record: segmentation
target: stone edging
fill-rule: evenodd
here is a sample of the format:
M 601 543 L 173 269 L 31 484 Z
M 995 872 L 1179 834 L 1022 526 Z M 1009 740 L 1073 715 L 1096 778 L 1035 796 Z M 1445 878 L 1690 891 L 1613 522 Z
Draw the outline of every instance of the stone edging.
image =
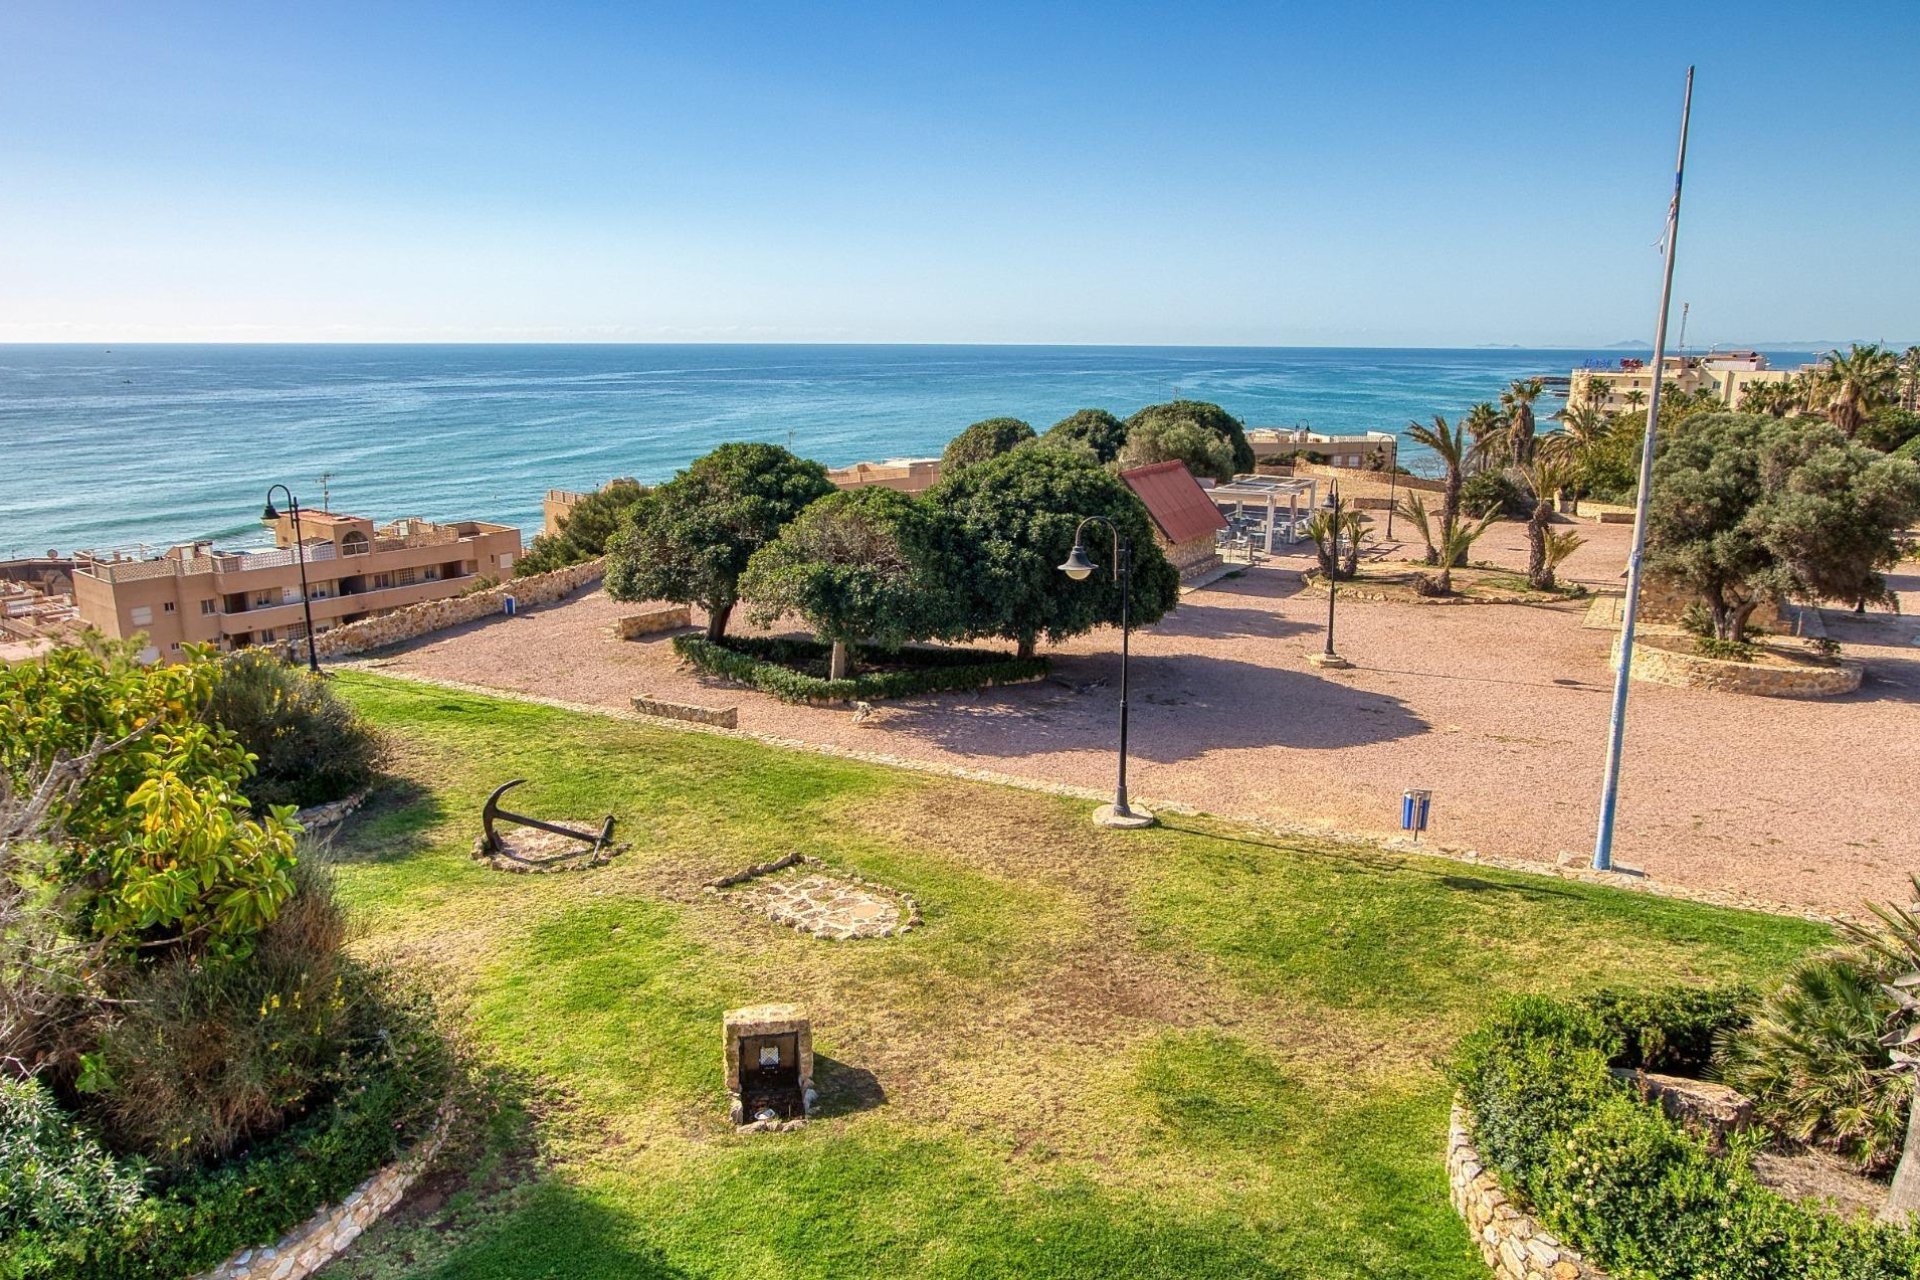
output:
M 1577 1252 L 1564 1245 L 1513 1204 L 1502 1189 L 1494 1172 L 1482 1165 L 1469 1132 L 1465 1108 L 1457 1101 L 1452 1108 L 1446 1162 L 1452 1204 L 1464 1219 L 1485 1263 L 1499 1280 L 1608 1280 L 1607 1274 L 1584 1260 Z
M 372 788 L 363 788 L 338 801 L 299 809 L 293 817 L 309 833 L 336 825 L 363 806 Z
M 220 1265 L 197 1276 L 192 1280 L 302 1280 L 343 1253 L 364 1231 L 396 1205 L 436 1157 L 452 1126 L 452 1112 L 444 1108 L 423 1139 L 410 1151 L 368 1177 L 335 1206 L 324 1207 L 272 1245 L 244 1248 Z
M 1756 911 L 1825 924 L 1848 918 L 1722 890 L 1697 888 L 1660 882 L 1640 874 L 1624 875 L 1517 857 L 1488 854 L 1468 846 L 1413 841 L 1405 836 L 1342 829 L 1328 824 L 1229 814 L 1214 815 L 1267 835 L 1339 843 L 1542 876 L 1709 905 Z M 742 729 L 726 729 L 658 717 L 614 707 L 572 701 L 473 683 L 385 670 L 377 659 L 337 664 L 340 669 L 360 670 L 389 679 L 467 694 L 646 724 L 659 728 L 751 741 L 784 749 L 890 767 L 926 775 L 1005 786 L 1024 791 L 1101 803 L 1111 801 L 1111 792 L 1003 772 L 851 748 Z M 1136 796 L 1133 801 L 1158 814 L 1204 816 L 1208 811 L 1177 801 Z
M 812 865 L 820 868 L 833 879 L 858 888 L 889 894 L 898 899 L 905 910 L 901 923 L 871 933 L 844 935 L 853 938 L 884 938 L 904 935 L 925 925 L 919 900 L 914 895 L 867 878 L 855 872 L 837 870 L 820 858 L 795 851 L 773 860 L 752 865 L 739 872 L 709 880 L 702 886 L 708 893 L 723 894 L 727 890 L 791 867 Z M 768 917 L 799 931 L 823 938 L 840 936 L 811 929 L 800 920 L 783 920 L 777 914 Z
M 1829 697 L 1852 693 L 1861 687 L 1865 667 L 1855 659 L 1840 659 L 1832 665 L 1800 665 L 1776 666 L 1727 660 L 1650 645 L 1636 637 L 1632 673 L 1633 680 L 1672 686 L 1766 697 Z M 1617 665 L 1620 643 L 1617 635 L 1611 649 L 1611 662 Z

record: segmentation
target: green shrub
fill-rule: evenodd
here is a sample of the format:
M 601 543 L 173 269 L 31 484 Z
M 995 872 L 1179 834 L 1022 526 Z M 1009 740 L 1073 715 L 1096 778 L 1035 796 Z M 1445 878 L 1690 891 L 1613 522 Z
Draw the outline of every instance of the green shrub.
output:
M 1805 961 L 1761 1005 L 1750 1025 L 1724 1035 L 1721 1079 L 1754 1099 L 1756 1116 L 1770 1128 L 1797 1142 L 1816 1144 L 1834 1150 L 1869 1171 L 1890 1167 L 1900 1155 L 1912 1093 L 1912 1080 L 1894 1070 L 1890 1051 L 1880 1040 L 1897 1005 L 1880 985 L 1896 976 L 1889 966 L 1876 966 L 1849 955 L 1829 955 Z
M 341 799 L 367 786 L 376 774 L 383 750 L 380 740 L 324 680 L 263 650 L 243 650 L 220 659 L 212 687 L 207 713 L 255 755 L 255 773 L 243 786 L 257 813 L 281 803 L 304 807 Z
M 135 1210 L 145 1190 L 139 1164 L 117 1160 L 60 1108 L 52 1095 L 39 1081 L 0 1078 L 0 1276 L 33 1271 L 52 1276 L 76 1259 L 65 1243 L 72 1236 L 122 1221 Z
M 1723 1039 L 1752 1021 L 1757 994 L 1745 986 L 1714 988 L 1672 986 L 1648 992 L 1623 992 L 1606 988 L 1583 999 L 1580 1003 L 1595 1014 L 1610 1037 L 1619 1043 L 1609 1064 L 1661 1073 L 1697 1077 L 1707 1072 Z
M 527 577 L 587 561 L 604 554 L 608 539 L 623 527 L 632 511 L 648 490 L 632 478 L 617 478 L 581 498 L 561 520 L 557 533 L 537 535 L 512 569 L 515 577 Z
M 374 999 L 338 951 L 345 933 L 344 916 L 333 900 L 327 874 L 309 857 L 296 866 L 297 892 L 258 936 L 245 964 L 179 953 L 137 968 L 117 993 L 119 1015 L 102 1032 L 87 1107 L 114 1148 L 143 1154 L 164 1170 L 176 1171 L 225 1156 L 242 1145 L 274 1133 L 316 1097 L 336 1086 L 350 1036 L 351 1002 Z
M 1747 641 L 1724 639 L 1711 635 L 1701 635 L 1694 639 L 1694 650 L 1702 656 L 1723 660 L 1745 663 L 1753 661 L 1757 651 L 1755 645 Z
M 1702 638 L 1712 638 L 1714 634 L 1712 617 L 1704 603 L 1696 600 L 1689 603 L 1682 612 L 1678 621 L 1681 628 L 1691 635 Z
M 831 646 L 810 640 L 730 637 L 716 643 L 697 635 L 681 635 L 672 640 L 677 653 L 698 670 L 759 689 L 788 702 L 872 700 L 912 696 L 1036 678 L 1050 671 L 1050 661 L 1043 657 L 1026 659 L 979 649 L 905 647 L 887 656 L 910 665 L 905 669 L 862 672 L 847 680 L 828 680 L 824 676 Z
M 1750 1142 L 1736 1136 L 1723 1156 L 1610 1076 L 1608 1063 L 1630 1052 L 1608 1022 L 1631 1024 L 1672 1011 L 1675 1023 L 1639 1028 L 1640 1041 L 1672 1046 L 1691 1043 L 1702 1027 L 1734 1018 L 1737 996 L 1678 999 L 1656 992 L 1652 997 L 1601 997 L 1585 1005 L 1534 998 L 1516 1001 L 1462 1044 L 1451 1073 L 1473 1118 L 1480 1157 L 1548 1228 L 1620 1280 L 1896 1280 L 1910 1280 L 1920 1266 L 1920 1237 L 1910 1230 L 1843 1221 L 1820 1208 L 1803 1206 L 1757 1185 L 1749 1169 Z
M 1482 470 L 1468 477 L 1461 489 L 1461 509 L 1474 519 L 1481 519 L 1494 512 L 1511 519 L 1527 519 L 1531 514 L 1535 503 L 1528 494 L 1501 470 Z

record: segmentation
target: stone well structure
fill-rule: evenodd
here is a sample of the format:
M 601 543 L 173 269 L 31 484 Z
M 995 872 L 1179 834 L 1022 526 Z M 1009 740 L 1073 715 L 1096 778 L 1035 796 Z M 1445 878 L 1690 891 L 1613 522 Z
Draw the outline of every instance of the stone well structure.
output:
M 800 1005 L 774 1002 L 730 1010 L 723 1017 L 723 1049 L 726 1087 L 731 1099 L 731 1117 L 734 1124 L 753 1129 L 793 1128 L 803 1124 L 817 1096 L 813 1087 L 813 1055 L 809 1014 Z

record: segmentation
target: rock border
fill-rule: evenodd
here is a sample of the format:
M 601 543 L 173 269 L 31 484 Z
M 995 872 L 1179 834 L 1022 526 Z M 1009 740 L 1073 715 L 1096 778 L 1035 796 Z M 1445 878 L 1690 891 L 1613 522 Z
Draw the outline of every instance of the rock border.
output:
M 365 787 L 338 801 L 302 808 L 295 813 L 294 818 L 306 832 L 312 833 L 337 825 L 358 810 L 366 801 L 372 791 L 372 787 Z
M 1452 1204 L 1467 1225 L 1482 1258 L 1498 1280 L 1610 1280 L 1606 1275 L 1516 1207 L 1500 1186 L 1497 1176 L 1483 1165 L 1472 1141 L 1466 1108 L 1456 1100 L 1451 1111 L 1446 1163 Z
M 271 1245 L 243 1248 L 219 1266 L 194 1276 L 192 1280 L 303 1280 L 338 1257 L 369 1227 L 397 1205 L 438 1154 L 452 1128 L 453 1112 L 444 1107 L 429 1131 L 413 1149 L 365 1179 L 336 1206 L 322 1206 L 313 1216 Z
M 1859 690 L 1864 679 L 1864 665 L 1855 659 L 1838 659 L 1831 665 L 1802 665 L 1776 666 L 1715 658 L 1651 645 L 1636 637 L 1633 649 L 1632 677 L 1635 681 L 1708 691 L 1764 697 L 1813 698 L 1842 696 Z M 1610 650 L 1610 667 L 1618 664 L 1621 640 L 1616 636 Z
M 796 852 L 791 852 L 777 859 L 752 865 L 740 871 L 705 882 L 703 888 L 707 893 L 725 896 L 725 891 L 751 881 L 795 866 L 810 865 L 849 885 L 886 894 L 899 899 L 904 912 L 901 923 L 868 935 L 843 936 L 811 929 L 798 920 L 784 920 L 772 913 L 755 910 L 751 912 L 810 936 L 826 940 L 869 940 L 902 936 L 925 925 L 918 900 L 909 893 L 861 876 L 857 873 L 834 868 L 817 857 Z

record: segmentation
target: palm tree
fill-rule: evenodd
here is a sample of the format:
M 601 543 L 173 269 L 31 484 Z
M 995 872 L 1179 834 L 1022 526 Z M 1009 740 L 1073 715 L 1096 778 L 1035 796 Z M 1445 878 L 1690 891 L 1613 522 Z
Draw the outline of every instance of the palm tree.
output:
M 1851 439 L 1873 411 L 1891 398 L 1897 380 L 1897 364 L 1894 355 L 1876 344 L 1853 344 L 1846 355 L 1830 350 L 1817 372 L 1818 383 L 1825 397 L 1825 412 L 1830 421 Z
M 1577 515 L 1582 486 L 1588 474 L 1588 462 L 1612 433 L 1612 423 L 1588 402 L 1567 410 L 1563 415 L 1561 429 L 1540 438 L 1539 457 L 1563 465 L 1570 475 L 1564 487 L 1572 499 L 1572 514 Z
M 1576 535 L 1567 532 L 1556 537 L 1550 527 L 1555 496 L 1573 483 L 1572 469 L 1563 462 L 1543 458 L 1515 470 L 1534 497 L 1534 505 L 1528 521 L 1529 553 L 1527 576 L 1530 586 L 1539 591 L 1551 591 L 1556 587 L 1555 569 L 1585 541 Z
M 1910 412 L 1920 411 L 1920 346 L 1909 346 L 1900 357 L 1901 407 Z
M 1646 393 L 1636 388 L 1625 393 L 1623 398 L 1629 410 L 1637 410 L 1645 404 L 1647 398 Z
M 1501 396 L 1501 404 L 1507 420 L 1513 465 L 1523 465 L 1531 461 L 1534 451 L 1535 419 L 1533 404 L 1544 391 L 1544 381 L 1538 378 L 1515 380 Z
M 1450 526 L 1457 520 L 1463 481 L 1462 470 L 1466 455 L 1466 433 L 1463 424 L 1450 427 L 1442 415 L 1434 414 L 1432 427 L 1415 422 L 1410 423 L 1407 433 L 1414 441 L 1429 448 L 1440 457 L 1446 469 L 1442 500 L 1442 526 Z M 1435 545 L 1428 540 L 1428 564 L 1434 563 Z
M 1400 514 L 1413 523 L 1427 547 L 1427 564 L 1438 566 L 1438 572 L 1428 580 L 1432 594 L 1447 595 L 1452 593 L 1451 570 L 1465 561 L 1471 547 L 1498 517 L 1498 510 L 1491 511 L 1477 521 L 1461 521 L 1457 509 L 1452 516 L 1443 520 L 1438 530 L 1434 530 L 1432 518 L 1421 495 L 1414 493 L 1403 499 L 1398 509 Z
M 1740 412 L 1766 414 L 1776 418 L 1785 418 L 1798 405 L 1798 392 L 1790 379 L 1764 382 L 1749 383 L 1742 391 L 1739 407 Z
M 1490 460 L 1496 441 L 1504 437 L 1507 423 L 1491 402 L 1481 402 L 1470 409 L 1461 424 L 1472 442 L 1467 459 L 1475 471 L 1484 468 Z
M 1871 923 L 1843 922 L 1842 929 L 1871 953 L 1894 966 L 1900 975 L 1881 987 L 1896 1006 L 1888 1021 L 1887 1032 L 1881 1042 L 1888 1050 L 1894 1070 L 1911 1074 L 1920 1090 L 1920 1022 L 1920 918 L 1920 902 L 1909 908 L 1868 904 L 1868 909 L 1876 919 Z M 1904 1144 L 1879 1220 L 1905 1223 L 1920 1207 L 1920 1092 L 1910 1104 Z M 1912 878 L 1916 895 L 1920 897 L 1920 875 Z
M 1366 527 L 1372 520 L 1357 510 L 1349 508 L 1336 513 L 1317 511 L 1306 524 L 1306 532 L 1314 545 L 1322 574 L 1330 580 L 1349 580 L 1356 576 L 1360 548 L 1366 537 Z

